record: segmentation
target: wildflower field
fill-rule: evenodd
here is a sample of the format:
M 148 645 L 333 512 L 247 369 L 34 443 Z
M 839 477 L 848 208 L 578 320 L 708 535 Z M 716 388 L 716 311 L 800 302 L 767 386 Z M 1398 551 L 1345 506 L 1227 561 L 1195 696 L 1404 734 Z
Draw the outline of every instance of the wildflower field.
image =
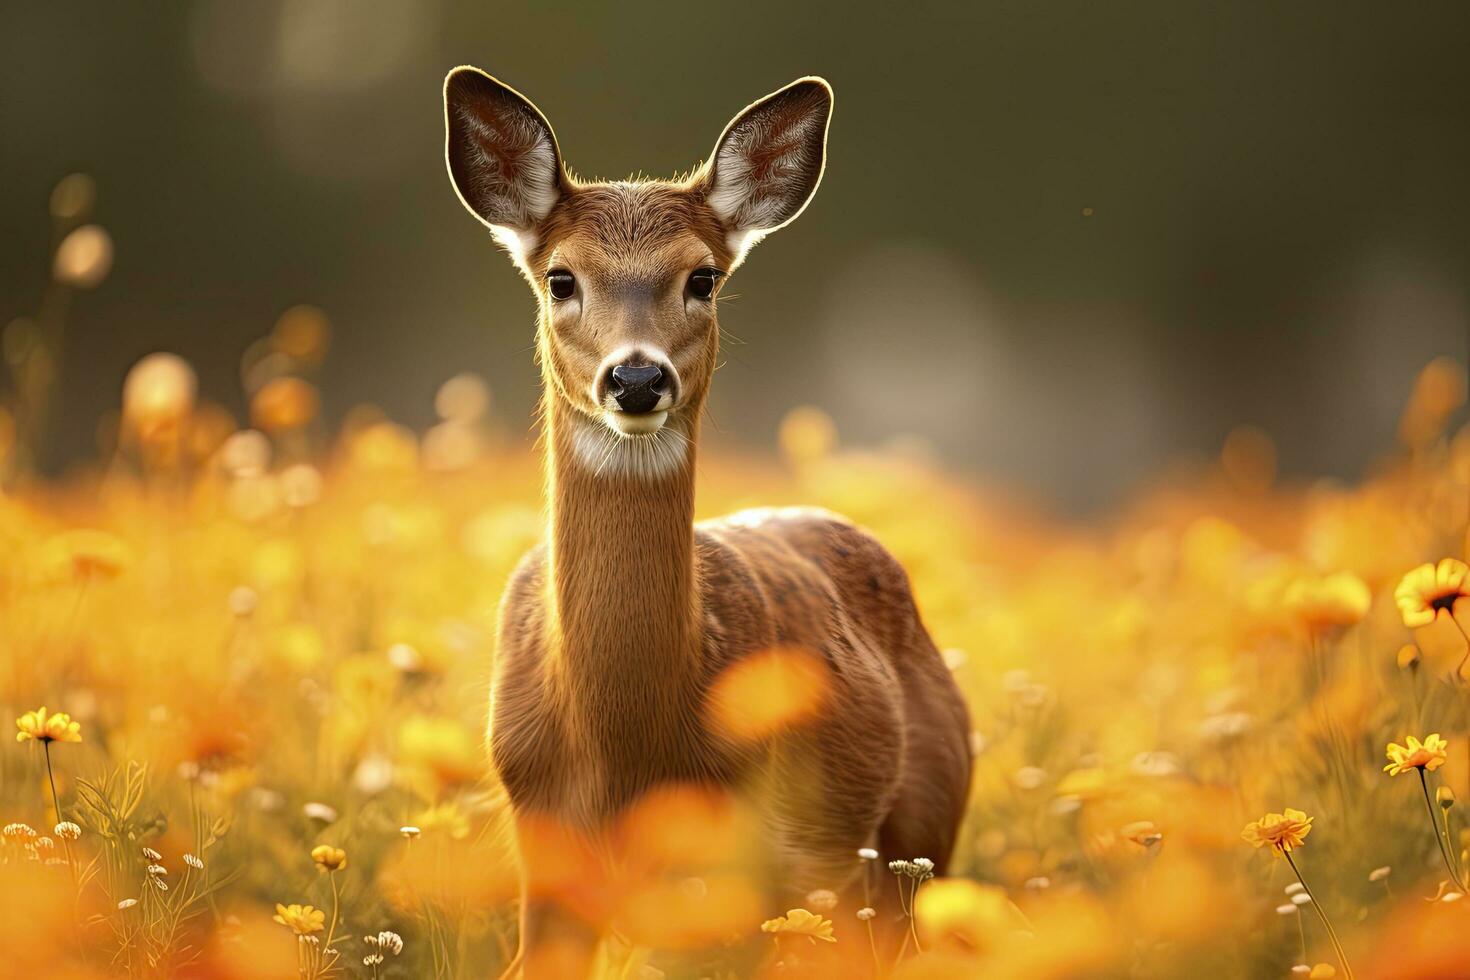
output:
M 1470 799 L 1470 540 L 1470 428 L 1462 428 L 1465 366 L 1439 359 L 1408 386 L 1399 442 L 1356 484 L 1279 482 L 1268 435 L 1237 428 L 1214 459 L 1179 465 L 1104 518 L 1070 525 L 969 485 L 915 449 L 850 450 L 818 409 L 793 410 L 771 456 L 702 455 L 698 506 L 704 516 L 753 505 L 818 504 L 873 530 L 910 571 L 924 616 L 971 705 L 975 774 L 953 878 L 929 879 L 924 855 L 855 853 L 867 875 L 902 878 L 912 940 L 876 966 L 865 922 L 819 889 L 794 908 L 769 908 L 741 875 L 728 807 L 678 793 L 636 806 L 628 825 L 666 847 L 667 867 L 598 897 L 616 931 L 599 956 L 603 976 L 1188 977 L 1470 977 L 1469 826 L 1457 801 Z M 6 977 L 479 978 L 496 975 L 516 949 L 516 855 L 483 745 L 497 603 L 510 570 L 542 532 L 540 465 L 521 418 L 494 418 L 483 383 L 468 375 L 447 380 L 436 401 L 440 424 L 416 433 L 363 406 L 332 432 L 319 419 L 315 372 L 330 352 L 330 321 L 310 306 L 287 310 L 242 357 L 249 417 L 233 418 L 178 357 L 152 354 L 118 379 L 121 398 L 95 462 L 61 481 L 36 477 L 28 454 L 43 437 L 68 298 L 104 281 L 111 249 L 104 230 L 85 223 L 90 188 L 64 182 L 53 201 L 59 247 L 43 309 L 5 328 L 6 392 L 0 415 L 0 710 L 15 733 L 0 752 L 0 904 Z M 782 692 L 764 686 L 749 695 L 757 712 Z M 591 875 L 564 852 L 568 880 Z

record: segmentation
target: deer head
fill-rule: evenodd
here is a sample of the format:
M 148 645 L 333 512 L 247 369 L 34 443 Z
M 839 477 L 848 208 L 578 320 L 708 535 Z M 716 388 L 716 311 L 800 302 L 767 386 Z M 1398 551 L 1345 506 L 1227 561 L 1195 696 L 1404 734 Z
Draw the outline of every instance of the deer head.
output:
M 692 435 L 710 383 L 718 349 L 716 299 L 724 282 L 758 240 L 797 217 L 815 192 L 823 171 L 833 93 L 821 78 L 802 78 L 744 109 L 725 127 L 708 161 L 685 179 L 597 182 L 577 180 L 565 169 L 556 137 L 543 114 L 519 92 L 473 67 L 450 71 L 445 84 L 446 158 L 451 180 L 464 206 L 490 228 L 529 282 L 539 301 L 538 350 L 547 392 L 579 427 L 577 441 L 587 462 L 607 461 L 609 440 L 649 440 L 677 453 Z M 663 439 L 671 429 L 685 439 Z

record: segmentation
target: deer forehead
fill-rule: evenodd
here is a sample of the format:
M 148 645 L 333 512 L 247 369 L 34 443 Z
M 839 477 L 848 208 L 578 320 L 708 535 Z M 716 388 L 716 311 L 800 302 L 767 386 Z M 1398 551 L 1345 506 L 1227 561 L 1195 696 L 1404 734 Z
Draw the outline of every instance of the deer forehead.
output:
M 659 181 L 584 185 L 569 195 L 554 210 L 542 249 L 542 260 L 550 266 L 562 261 L 575 266 L 580 274 L 593 276 L 615 286 L 639 282 L 660 283 L 679 273 L 709 261 L 724 262 L 729 258 L 718 221 L 707 205 L 681 186 Z

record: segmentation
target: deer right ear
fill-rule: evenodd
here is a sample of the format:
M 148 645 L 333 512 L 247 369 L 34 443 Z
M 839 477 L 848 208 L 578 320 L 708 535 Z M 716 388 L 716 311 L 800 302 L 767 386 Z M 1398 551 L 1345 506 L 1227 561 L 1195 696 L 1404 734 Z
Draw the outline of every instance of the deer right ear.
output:
M 703 180 L 706 199 L 725 229 L 729 248 L 737 265 L 752 246 L 764 236 L 795 219 L 814 195 L 825 167 L 826 142 L 833 101 L 831 86 L 819 76 L 799 79 L 746 108 L 730 122 L 717 143 Z
M 466 66 L 453 69 L 445 79 L 446 161 L 452 183 L 464 206 L 489 227 L 520 264 L 537 245 L 539 228 L 568 187 L 555 137 L 543 114 L 520 93 L 478 69 Z

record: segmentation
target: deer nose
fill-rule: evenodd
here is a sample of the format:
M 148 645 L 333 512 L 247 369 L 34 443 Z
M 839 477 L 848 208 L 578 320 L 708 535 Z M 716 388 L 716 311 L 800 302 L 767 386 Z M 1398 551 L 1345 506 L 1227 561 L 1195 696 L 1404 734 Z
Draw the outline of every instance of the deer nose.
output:
M 662 369 L 655 365 L 616 365 L 611 370 L 607 390 L 622 411 L 637 414 L 647 413 L 655 408 L 666 393 L 665 375 Z

